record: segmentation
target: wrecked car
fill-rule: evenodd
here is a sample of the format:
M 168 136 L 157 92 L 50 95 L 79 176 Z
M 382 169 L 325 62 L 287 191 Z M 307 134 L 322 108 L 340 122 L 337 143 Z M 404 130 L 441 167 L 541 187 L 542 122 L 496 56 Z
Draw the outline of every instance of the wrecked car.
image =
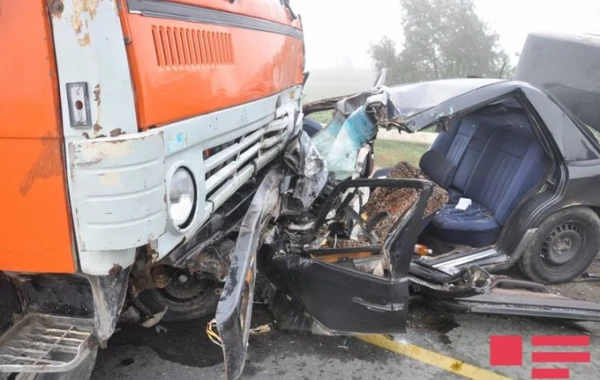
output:
M 322 134 L 335 127 L 337 120 L 345 114 L 351 122 L 356 112 L 373 115 L 380 127 L 399 129 L 403 133 L 414 133 L 434 125 L 440 132 L 428 151 L 421 158 L 419 168 L 425 178 L 446 191 L 448 200 L 435 213 L 429 212 L 423 222 L 418 241 L 432 252 L 418 259 L 440 269 L 456 268 L 478 265 L 491 272 L 505 270 L 516 264 L 530 280 L 545 283 L 568 282 L 585 271 L 596 257 L 600 247 L 599 232 L 600 222 L 596 210 L 600 204 L 592 187 L 598 180 L 599 168 L 594 164 L 599 158 L 597 131 L 577 119 L 550 95 L 527 83 L 484 79 L 455 79 L 389 88 L 375 94 L 365 93 L 341 100 L 336 105 L 336 116 Z M 334 156 L 327 162 L 338 175 L 347 176 L 348 172 L 335 161 L 340 150 L 330 149 Z M 343 157 L 341 163 L 352 166 L 352 162 Z M 389 169 L 380 171 L 375 177 L 390 173 Z
M 324 129 L 310 137 L 305 133 L 285 151 L 285 164 L 273 169 L 262 182 L 240 227 L 240 237 L 233 252 L 230 273 L 217 309 L 213 332 L 223 349 L 228 379 L 241 375 L 247 343 L 255 278 L 266 278 L 255 291 L 267 294 L 278 326 L 330 335 L 404 332 L 411 297 L 419 296 L 450 309 L 477 313 L 534 316 L 564 319 L 600 321 L 600 305 L 552 294 L 542 283 L 564 283 L 583 273 L 597 256 L 600 246 L 597 188 L 600 171 L 600 146 L 595 137 L 600 124 L 585 124 L 550 93 L 523 81 L 472 78 L 443 80 L 388 87 L 382 86 L 351 96 L 328 99 L 304 105 L 304 114 L 331 109 L 334 116 Z M 395 129 L 402 133 L 416 133 L 427 128 L 435 128 L 439 134 L 416 168 L 404 162 L 373 176 L 373 144 L 379 128 Z M 516 266 L 532 281 L 493 274 Z

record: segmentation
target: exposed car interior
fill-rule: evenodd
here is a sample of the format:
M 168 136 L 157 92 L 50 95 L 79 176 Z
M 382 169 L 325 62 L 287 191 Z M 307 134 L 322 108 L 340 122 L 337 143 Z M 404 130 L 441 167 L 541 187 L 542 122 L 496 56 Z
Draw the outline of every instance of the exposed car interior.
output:
M 448 131 L 440 133 L 428 151 L 421 158 L 420 167 L 432 180 L 449 191 L 449 201 L 433 218 L 429 224 L 423 237 L 429 244 L 435 245 L 434 252 L 441 253 L 451 249 L 450 245 L 458 245 L 474 247 L 483 247 L 493 244 L 497 239 L 510 214 L 523 198 L 540 184 L 550 167 L 550 161 L 536 138 L 526 115 L 519 103 L 513 100 L 490 106 L 452 122 Z M 466 209 L 457 206 L 461 198 L 468 200 Z
M 479 109 L 459 119 L 453 119 L 445 130 L 440 132 L 430 147 L 420 159 L 419 168 L 415 168 L 405 163 L 381 171 L 372 177 L 405 178 L 428 178 L 439 187 L 432 195 L 422 222 L 415 254 L 428 257 L 450 256 L 454 254 L 480 250 L 495 244 L 513 211 L 523 199 L 540 187 L 551 167 L 551 160 L 539 142 L 529 120 L 526 112 L 518 101 L 510 98 Z M 377 226 L 383 219 L 367 211 L 371 203 L 387 204 L 407 202 L 413 204 L 418 197 L 418 192 L 410 189 L 390 189 L 384 191 L 396 193 L 394 198 L 376 200 L 378 193 L 372 187 L 368 202 L 353 206 L 356 212 L 349 224 L 342 218 L 324 224 L 315 235 L 307 251 L 312 257 L 375 274 L 384 275 L 386 268 L 385 261 L 381 267 L 379 261 L 383 236 Z M 357 214 L 367 215 L 362 238 L 356 234 L 357 225 L 361 224 Z M 409 175 L 391 176 L 400 168 L 404 168 Z M 394 215 L 399 219 L 406 215 L 404 211 Z M 440 191 L 446 193 L 443 198 L 439 196 Z M 421 173 L 409 173 L 420 169 Z M 429 212 L 432 205 L 435 212 Z M 350 203 L 342 202 L 341 207 Z M 338 207 L 337 215 L 341 215 Z

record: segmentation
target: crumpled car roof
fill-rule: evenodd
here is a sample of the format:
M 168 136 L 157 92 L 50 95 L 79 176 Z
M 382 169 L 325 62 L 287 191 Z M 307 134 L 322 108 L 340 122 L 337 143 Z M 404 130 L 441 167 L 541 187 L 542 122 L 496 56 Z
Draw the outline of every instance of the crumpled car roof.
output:
M 411 127 L 408 121 L 411 117 L 431 109 L 442 103 L 458 96 L 491 84 L 506 81 L 500 79 L 478 78 L 459 78 L 407 84 L 390 87 L 383 86 L 369 91 L 365 91 L 343 99 L 338 102 L 336 106 L 337 110 L 347 116 L 362 106 L 376 106 L 380 104 L 385 106 L 385 114 L 378 117 L 378 125 L 386 127 L 396 127 L 411 132 L 415 132 L 420 129 L 416 126 Z
M 574 115 L 549 92 L 526 82 L 510 80 L 477 78 L 459 78 L 407 84 L 391 87 L 379 87 L 352 95 L 321 100 L 304 107 L 312 112 L 335 108 L 337 115 L 347 118 L 354 112 L 362 108 L 374 122 L 375 127 L 392 128 L 411 133 L 437 124 L 444 128 L 454 118 L 497 100 L 519 97 L 527 99 L 530 106 L 537 111 L 538 116 L 552 136 L 563 158 L 568 161 L 591 160 L 600 158 L 600 145 L 578 118 Z

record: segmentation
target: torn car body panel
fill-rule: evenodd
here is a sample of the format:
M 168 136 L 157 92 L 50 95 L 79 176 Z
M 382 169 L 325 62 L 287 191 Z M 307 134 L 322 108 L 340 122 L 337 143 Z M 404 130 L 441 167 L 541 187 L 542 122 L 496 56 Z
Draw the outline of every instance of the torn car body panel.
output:
M 275 169 L 266 176 L 258 189 L 240 226 L 239 236 L 231 260 L 230 270 L 217 308 L 216 319 L 217 326 L 223 345 L 226 373 L 228 378 L 237 378 L 241 375 L 244 365 L 253 303 L 254 285 L 256 278 L 256 255 L 261 242 L 264 237 L 264 229 L 267 222 L 277 214 L 278 205 L 280 201 L 279 190 L 283 176 L 280 170 Z
M 313 323 L 317 323 L 330 334 L 342 335 L 353 333 L 405 333 L 409 295 L 408 277 L 393 280 L 377 277 L 314 259 L 291 255 L 274 255 L 262 269 L 269 279 L 293 298 L 311 318 Z
M 432 301 L 452 310 L 478 314 L 495 315 L 505 315 L 549 318 L 574 321 L 591 321 L 600 322 L 600 303 L 578 300 L 551 293 L 544 285 L 522 281 L 501 281 L 504 279 L 495 279 L 492 286 L 485 293 L 467 297 L 460 297 L 444 300 L 434 300 Z
M 270 244 L 261 260 L 260 269 L 272 282 L 292 296 L 315 321 L 333 334 L 360 332 L 364 333 L 379 332 L 404 332 L 409 293 L 408 270 L 414 245 L 427 200 L 431 192 L 431 184 L 424 181 L 359 179 L 343 182 L 336 187 L 325 201 L 312 227 L 299 241 L 309 242 L 315 239 L 326 222 L 327 215 L 331 213 L 336 200 L 347 190 L 381 184 L 396 188 L 407 187 L 422 189 L 422 194 L 411 210 L 395 225 L 386 242 L 373 252 L 373 256 L 383 257 L 389 263 L 390 275 L 385 277 L 359 271 L 355 268 L 337 265 L 321 260 L 319 255 L 309 256 L 285 252 L 285 236 L 277 239 L 275 244 Z M 330 255 L 347 253 L 348 249 L 338 249 L 324 250 Z M 376 325 L 367 322 L 374 319 L 378 319 Z M 340 208 L 344 208 L 343 202 Z

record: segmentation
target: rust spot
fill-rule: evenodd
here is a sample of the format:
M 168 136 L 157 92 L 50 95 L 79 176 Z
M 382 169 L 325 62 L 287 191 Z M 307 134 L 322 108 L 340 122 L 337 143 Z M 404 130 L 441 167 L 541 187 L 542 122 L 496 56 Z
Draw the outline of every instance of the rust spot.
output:
M 152 263 L 156 262 L 159 256 L 158 252 L 157 251 L 153 249 L 152 244 L 147 242 L 146 247 L 146 251 L 147 259 Z M 147 240 L 149 242 L 152 240 L 152 236 L 149 236 Z
M 94 101 L 95 101 L 97 105 L 98 115 L 96 122 L 93 127 L 94 131 L 94 137 L 96 138 L 101 137 L 105 137 L 99 135 L 99 132 L 102 128 L 100 124 L 101 104 L 101 86 L 99 82 L 94 88 L 93 95 L 94 93 Z
M 82 167 L 88 167 L 93 166 L 101 162 L 102 160 L 102 158 L 94 158 L 94 159 L 77 164 L 77 166 Z
M 460 371 L 464 363 L 465 362 L 460 361 L 456 361 L 450 366 L 453 371 Z
M 25 196 L 31 189 L 34 183 L 38 179 L 44 179 L 61 175 L 62 171 L 61 152 L 60 145 L 55 138 L 51 138 L 50 136 L 43 136 L 41 141 L 43 148 L 34 164 L 28 171 L 20 185 L 19 190 L 21 195 Z
M 89 33 L 86 32 L 84 36 L 80 38 L 78 38 L 78 41 L 79 45 L 83 47 L 91 45 L 90 44 L 90 37 Z
M 82 29 L 82 23 L 81 18 L 80 16 L 76 17 L 74 16 L 72 20 L 72 26 L 76 34 L 80 34 Z
M 124 133 L 121 128 L 118 128 L 111 130 L 109 133 L 111 137 L 116 137 Z
M 75 157 L 77 153 L 77 149 L 75 145 L 76 144 L 70 143 L 68 146 L 69 156 L 71 157 Z M 75 174 L 74 165 L 72 162 L 70 166 L 71 166 L 70 177 L 71 181 L 74 181 L 75 179 Z M 77 217 L 77 210 L 75 207 L 76 215 Z M 82 247 L 80 248 L 83 250 L 86 248 Z
M 84 20 L 82 16 L 86 13 L 89 14 L 89 18 L 93 20 L 97 12 L 97 8 L 100 0 L 73 0 L 73 16 L 71 22 L 72 27 L 76 34 L 80 34 L 84 25 Z M 88 25 L 87 20 L 85 25 L 87 30 Z
M 97 104 L 99 107 L 101 103 L 101 88 L 100 84 L 97 84 L 95 87 L 93 92 L 94 96 L 94 100 Z
M 116 275 L 120 273 L 122 269 L 122 266 L 116 263 L 115 263 L 109 272 L 109 275 Z

